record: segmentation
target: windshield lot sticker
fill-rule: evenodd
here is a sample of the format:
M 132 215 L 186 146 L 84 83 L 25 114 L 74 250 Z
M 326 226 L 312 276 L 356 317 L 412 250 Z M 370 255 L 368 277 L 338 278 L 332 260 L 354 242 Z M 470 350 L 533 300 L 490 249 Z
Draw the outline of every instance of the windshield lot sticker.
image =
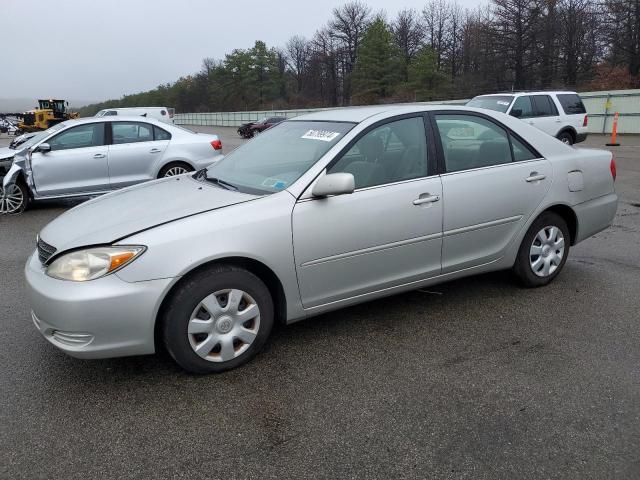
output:
M 500 100 L 496 102 L 498 103 L 497 104 L 508 106 L 510 103 L 506 101 L 502 101 Z
M 276 178 L 266 178 L 262 183 L 261 185 L 267 187 L 272 188 L 276 190 L 281 190 L 285 188 L 286 188 L 287 183 L 283 181 Z
M 340 135 L 340 132 L 335 132 L 320 130 L 313 130 L 313 129 L 306 132 L 301 138 L 305 139 L 318 140 L 323 141 L 330 142 Z

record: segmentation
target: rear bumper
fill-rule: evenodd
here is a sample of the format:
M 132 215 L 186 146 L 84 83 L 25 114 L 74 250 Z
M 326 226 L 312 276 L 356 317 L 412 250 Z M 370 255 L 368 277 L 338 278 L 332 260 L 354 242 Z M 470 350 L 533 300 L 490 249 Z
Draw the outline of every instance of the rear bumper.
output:
M 615 192 L 607 195 L 579 204 L 574 207 L 578 222 L 578 229 L 576 243 L 580 242 L 601 231 L 609 227 L 613 222 L 617 210 L 618 198 Z
M 27 293 L 32 309 L 32 320 L 38 330 L 51 343 L 69 355 L 80 358 L 103 358 L 154 353 L 154 334 L 155 320 L 160 302 L 172 280 L 166 279 L 129 283 L 114 274 L 88 282 L 74 282 L 57 280 L 46 275 L 37 257 L 34 253 L 27 262 L 25 269 Z

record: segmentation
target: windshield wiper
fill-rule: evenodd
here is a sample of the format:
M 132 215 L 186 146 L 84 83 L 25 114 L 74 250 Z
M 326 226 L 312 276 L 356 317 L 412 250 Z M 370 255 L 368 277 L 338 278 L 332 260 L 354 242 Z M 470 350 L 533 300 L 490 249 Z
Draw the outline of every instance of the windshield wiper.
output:
M 199 179 L 204 178 L 205 180 L 215 184 L 220 187 L 225 189 L 234 191 L 238 191 L 238 187 L 230 183 L 215 177 L 209 177 L 207 173 L 207 169 L 205 168 L 200 170 L 195 174 L 194 178 Z

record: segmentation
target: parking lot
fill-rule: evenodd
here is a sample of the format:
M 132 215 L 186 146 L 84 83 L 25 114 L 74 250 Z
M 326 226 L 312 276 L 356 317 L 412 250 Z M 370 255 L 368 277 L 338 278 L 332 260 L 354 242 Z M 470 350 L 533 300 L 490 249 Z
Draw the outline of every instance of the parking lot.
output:
M 220 375 L 192 377 L 167 360 L 156 356 L 87 361 L 70 358 L 43 339 L 32 324 L 24 293 L 22 269 L 40 228 L 79 201 L 58 201 L 36 205 L 20 216 L 0 216 L 0 478 L 432 478 L 639 478 L 640 470 L 640 137 L 623 136 L 616 153 L 620 202 L 614 226 L 572 249 L 564 271 L 550 286 L 533 290 L 520 288 L 507 272 L 472 277 L 360 305 L 276 329 L 262 353 L 246 366 Z M 220 135 L 226 153 L 242 142 L 232 128 L 200 128 Z M 581 147 L 603 147 L 606 137 L 593 135 Z M 0 147 L 9 143 L 2 135 Z

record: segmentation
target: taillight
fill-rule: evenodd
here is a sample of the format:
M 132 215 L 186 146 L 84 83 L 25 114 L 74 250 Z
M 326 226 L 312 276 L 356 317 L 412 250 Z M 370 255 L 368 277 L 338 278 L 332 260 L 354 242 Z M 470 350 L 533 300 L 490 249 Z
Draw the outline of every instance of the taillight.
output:
M 583 125 L 581 126 L 586 127 L 588 126 L 588 115 L 586 115 L 584 116 Z
M 210 142 L 212 147 L 216 150 L 221 150 L 222 148 L 222 144 L 221 140 L 217 139 Z
M 615 157 L 612 153 L 612 156 L 610 164 L 610 170 L 614 181 L 616 180 L 617 172 Z

